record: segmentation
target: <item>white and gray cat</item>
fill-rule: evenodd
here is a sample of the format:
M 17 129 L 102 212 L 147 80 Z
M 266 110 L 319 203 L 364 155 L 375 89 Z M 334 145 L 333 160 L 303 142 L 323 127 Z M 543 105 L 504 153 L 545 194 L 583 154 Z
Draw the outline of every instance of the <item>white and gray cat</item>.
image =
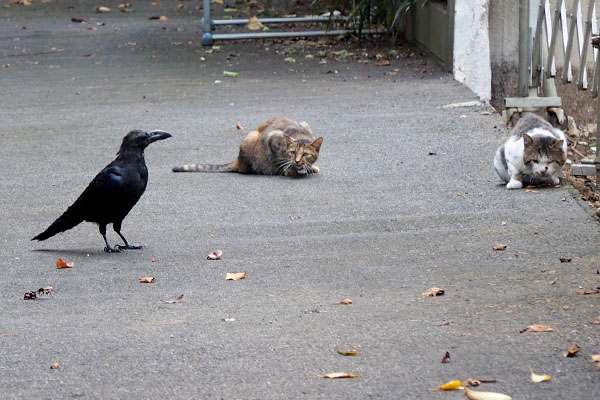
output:
M 540 117 L 534 114 L 529 114 L 519 120 L 513 129 L 509 138 L 496 152 L 494 159 L 494 166 L 499 176 L 506 182 L 506 189 L 519 189 L 526 185 L 559 184 L 561 170 L 567 159 L 567 141 L 563 132 L 556 128 Z

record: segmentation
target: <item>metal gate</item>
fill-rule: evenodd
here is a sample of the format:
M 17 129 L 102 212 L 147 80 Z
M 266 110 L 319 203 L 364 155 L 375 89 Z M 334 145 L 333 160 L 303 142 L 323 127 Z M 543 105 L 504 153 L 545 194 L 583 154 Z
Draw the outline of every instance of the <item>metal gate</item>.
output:
M 600 36 L 592 35 L 598 33 L 597 29 L 595 0 L 571 0 L 568 5 L 563 0 L 519 0 L 519 80 L 518 97 L 505 99 L 505 118 L 508 122 L 513 114 L 531 112 L 543 108 L 560 124 L 565 126 L 567 122 L 561 99 L 557 94 L 555 80 L 557 73 L 556 64 L 563 64 L 560 78 L 563 83 L 577 83 L 577 90 L 588 91 L 593 98 L 597 98 L 600 76 L 600 65 L 598 51 Z M 596 175 L 597 184 L 600 184 L 600 153 L 597 146 L 600 141 L 600 131 L 596 130 L 596 154 L 594 160 L 584 160 L 582 164 L 572 166 L 573 175 Z M 600 104 L 596 100 L 596 128 L 600 115 Z M 588 81 L 588 67 L 594 68 L 591 86 Z M 574 72 L 577 76 L 574 82 Z

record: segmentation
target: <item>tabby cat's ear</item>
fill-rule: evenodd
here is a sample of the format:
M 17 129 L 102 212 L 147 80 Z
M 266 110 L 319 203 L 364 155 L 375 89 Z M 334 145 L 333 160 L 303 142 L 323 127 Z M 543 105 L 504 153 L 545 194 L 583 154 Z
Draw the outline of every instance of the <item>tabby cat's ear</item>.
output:
M 558 140 L 551 146 L 555 149 L 562 149 L 562 147 L 564 142 L 561 138 L 561 140 Z
M 318 152 L 320 151 L 320 148 L 322 144 L 324 138 L 320 137 L 316 139 L 309 145 Z
M 533 139 L 528 134 L 524 133 L 523 135 L 524 145 L 526 148 L 529 144 L 530 146 L 533 142 Z

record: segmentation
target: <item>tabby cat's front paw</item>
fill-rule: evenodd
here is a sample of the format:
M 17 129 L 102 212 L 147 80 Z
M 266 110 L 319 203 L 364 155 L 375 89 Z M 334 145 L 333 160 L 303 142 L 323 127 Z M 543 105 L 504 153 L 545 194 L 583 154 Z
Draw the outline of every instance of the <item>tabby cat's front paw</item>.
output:
M 507 183 L 506 188 L 510 190 L 511 189 L 520 189 L 523 187 L 523 183 L 520 181 L 513 179 L 512 179 Z
M 553 184 L 555 185 L 559 185 L 560 183 L 560 179 L 557 177 L 553 176 L 552 179 Z
M 310 167 L 312 170 L 312 172 L 316 174 L 319 173 L 320 169 L 318 166 L 312 166 Z

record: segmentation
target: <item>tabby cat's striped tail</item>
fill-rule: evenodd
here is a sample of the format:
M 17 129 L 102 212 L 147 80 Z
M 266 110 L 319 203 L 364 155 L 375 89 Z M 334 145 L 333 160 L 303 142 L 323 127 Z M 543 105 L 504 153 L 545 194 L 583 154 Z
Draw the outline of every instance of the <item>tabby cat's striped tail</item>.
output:
M 187 164 L 180 166 L 173 167 L 172 170 L 174 172 L 238 172 L 238 166 L 237 159 L 227 164 L 219 164 L 221 165 L 213 164 Z

